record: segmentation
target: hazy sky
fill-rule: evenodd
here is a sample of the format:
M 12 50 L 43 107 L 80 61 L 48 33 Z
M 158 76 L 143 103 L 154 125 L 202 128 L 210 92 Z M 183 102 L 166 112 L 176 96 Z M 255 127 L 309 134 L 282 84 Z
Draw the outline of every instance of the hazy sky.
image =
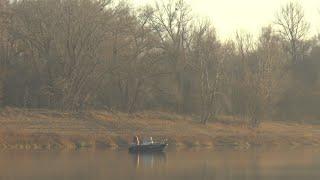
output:
M 197 15 L 207 17 L 211 19 L 215 26 L 217 30 L 218 35 L 223 39 L 229 38 L 234 36 L 236 30 L 244 30 L 256 35 L 260 32 L 260 28 L 271 23 L 275 20 L 275 16 L 277 11 L 290 0 L 186 0 L 191 6 L 196 16 Z M 311 22 L 311 33 L 314 34 L 317 32 L 320 32 L 320 0 L 296 0 L 303 6 L 306 16 L 307 20 Z M 148 3 L 152 3 L 156 0 L 131 0 L 137 5 Z

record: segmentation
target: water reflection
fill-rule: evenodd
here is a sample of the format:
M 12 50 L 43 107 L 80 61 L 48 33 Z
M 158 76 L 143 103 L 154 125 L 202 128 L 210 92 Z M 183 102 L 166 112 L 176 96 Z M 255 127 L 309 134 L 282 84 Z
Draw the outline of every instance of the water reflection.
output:
M 155 168 L 160 166 L 164 166 L 167 160 L 167 157 L 165 152 L 151 152 L 149 153 L 129 153 L 129 154 L 133 160 L 134 166 L 137 168 L 142 168 L 140 167 L 147 168 Z
M 192 180 L 196 179 L 203 180 L 299 180 L 311 180 L 320 179 L 320 152 L 315 150 L 279 151 L 260 151 L 256 150 L 244 151 L 233 151 L 214 151 L 198 152 L 188 151 L 160 153 L 140 154 L 130 154 L 126 151 L 118 152 L 113 151 L 109 152 L 70 152 L 66 153 L 60 152 L 4 152 L 0 153 L 0 180 L 4 179 L 19 180 L 51 180 L 62 179 L 71 180 L 94 179 L 94 180 L 117 179 L 130 180 L 128 179 L 151 180 Z

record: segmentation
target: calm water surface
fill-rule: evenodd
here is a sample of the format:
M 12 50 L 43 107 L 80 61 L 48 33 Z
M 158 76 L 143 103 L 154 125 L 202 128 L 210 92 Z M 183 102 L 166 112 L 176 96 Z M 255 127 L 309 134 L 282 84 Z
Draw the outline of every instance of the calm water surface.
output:
M 135 155 L 129 154 L 125 151 L 113 152 L 99 152 L 95 151 L 85 152 L 0 152 L 0 179 L 9 180 L 83 180 L 91 179 L 96 180 L 108 180 L 112 179 L 127 180 L 137 179 L 148 180 L 158 180 L 162 179 L 175 180 L 228 180 L 230 179 L 239 180 L 311 180 L 320 179 L 320 151 L 312 150 L 275 150 L 263 151 L 259 150 L 237 151 L 227 150 L 229 151 L 179 151 L 181 152 L 170 151 L 166 153 L 156 154 Z

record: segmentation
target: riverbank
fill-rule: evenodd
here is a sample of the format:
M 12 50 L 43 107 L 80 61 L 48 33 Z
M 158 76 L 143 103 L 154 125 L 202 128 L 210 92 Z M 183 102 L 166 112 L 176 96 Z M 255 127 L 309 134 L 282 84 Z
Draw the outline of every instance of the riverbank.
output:
M 276 148 L 279 147 L 290 147 L 320 146 L 320 125 L 312 125 L 308 124 L 270 121 L 266 121 L 261 124 L 261 127 L 255 130 L 250 129 L 242 122 L 231 117 L 220 117 L 216 122 L 211 122 L 207 125 L 199 124 L 195 117 L 184 116 L 162 112 L 144 112 L 131 115 L 120 113 L 114 113 L 103 111 L 90 111 L 79 114 L 62 112 L 47 110 L 30 110 L 22 109 L 6 108 L 0 111 L 0 149 L 7 150 L 74 150 L 83 148 L 102 149 L 113 149 L 126 148 L 131 141 L 134 134 L 138 134 L 142 136 L 151 136 L 155 139 L 167 139 L 171 148 L 210 148 L 214 149 L 223 148 L 246 149 L 254 147 Z

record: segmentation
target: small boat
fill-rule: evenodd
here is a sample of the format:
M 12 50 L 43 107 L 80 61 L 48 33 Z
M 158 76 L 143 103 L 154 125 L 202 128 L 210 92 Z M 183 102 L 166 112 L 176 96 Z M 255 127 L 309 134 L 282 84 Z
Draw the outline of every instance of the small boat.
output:
M 140 144 L 138 139 L 137 137 L 133 138 L 135 139 L 133 143 L 131 144 L 129 148 L 129 152 L 133 153 L 144 152 L 160 152 L 164 151 L 164 150 L 168 145 L 165 141 L 161 142 L 153 142 L 152 137 L 150 137 L 150 140 L 146 140 L 142 143 Z
M 169 145 L 166 143 L 154 143 L 152 144 L 142 144 L 138 145 L 134 144 L 131 144 L 129 148 L 129 152 L 134 152 L 132 153 L 139 152 L 161 152 Z

